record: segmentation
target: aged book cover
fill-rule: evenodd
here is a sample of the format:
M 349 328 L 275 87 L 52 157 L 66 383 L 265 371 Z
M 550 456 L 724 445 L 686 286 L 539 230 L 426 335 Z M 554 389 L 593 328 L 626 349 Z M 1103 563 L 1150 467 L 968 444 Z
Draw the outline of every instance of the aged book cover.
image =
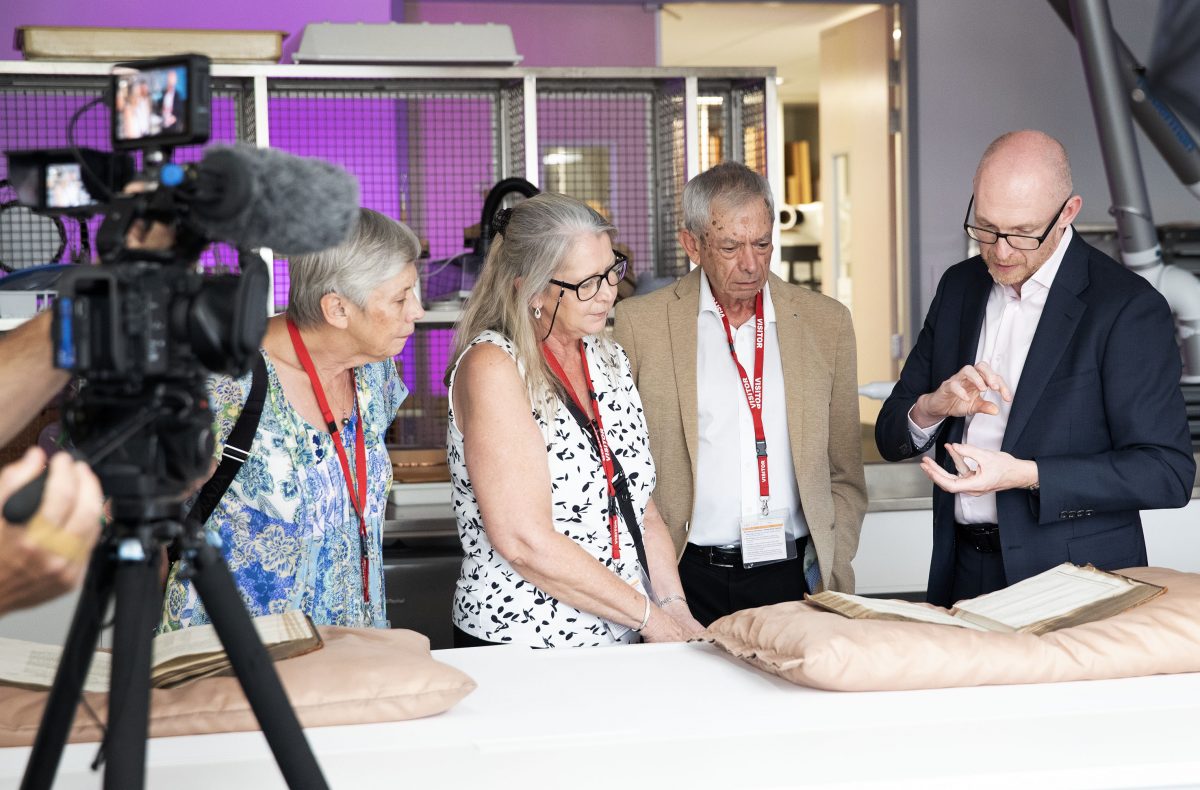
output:
M 828 591 L 805 597 L 811 604 L 850 618 L 894 620 L 933 623 L 989 631 L 1040 634 L 1113 616 L 1166 592 L 1166 588 L 1087 566 L 1063 564 L 1001 590 L 958 602 L 949 610 L 896 600 L 884 600 Z
M 200 625 L 157 635 L 152 643 L 151 685 L 156 688 L 168 688 L 196 678 L 232 673 L 231 666 L 212 625 Z M 61 654 L 61 647 L 10 639 L 0 639 L 0 684 L 47 690 L 52 686 Z M 323 646 L 320 637 L 308 615 L 298 609 L 286 612 L 253 618 L 254 625 L 273 660 L 277 661 L 310 652 Z M 111 668 L 111 654 L 106 651 L 96 651 L 84 685 L 84 691 L 107 692 Z

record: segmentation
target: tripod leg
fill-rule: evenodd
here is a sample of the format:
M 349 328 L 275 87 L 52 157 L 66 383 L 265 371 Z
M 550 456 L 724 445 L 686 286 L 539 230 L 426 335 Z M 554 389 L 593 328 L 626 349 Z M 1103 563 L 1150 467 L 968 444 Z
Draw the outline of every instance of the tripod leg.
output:
M 21 785 L 22 790 L 45 790 L 51 787 L 76 711 L 98 639 L 101 623 L 112 589 L 113 578 L 109 561 L 110 545 L 103 541 L 93 552 L 58 667 Z
M 208 613 L 287 784 L 291 788 L 328 788 L 323 775 L 267 653 L 237 591 L 236 585 L 218 549 L 201 540 L 194 556 L 193 583 Z
M 123 790 L 144 787 L 146 738 L 148 733 L 151 657 L 151 644 L 155 619 L 161 611 L 161 591 L 158 580 L 160 553 L 157 549 L 147 549 L 140 538 L 127 538 L 118 545 L 118 563 L 115 575 L 115 622 L 108 726 L 105 747 L 107 758 L 104 786 L 108 790 Z

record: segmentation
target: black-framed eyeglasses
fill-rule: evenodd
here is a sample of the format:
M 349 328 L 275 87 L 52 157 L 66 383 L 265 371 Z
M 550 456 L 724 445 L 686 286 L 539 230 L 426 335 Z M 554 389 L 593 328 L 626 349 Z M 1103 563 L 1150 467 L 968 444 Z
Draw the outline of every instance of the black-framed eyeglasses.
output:
M 974 199 L 972 195 L 963 224 L 964 230 L 969 237 L 982 244 L 996 244 L 1002 237 L 1014 250 L 1029 251 L 1038 249 L 1054 228 L 1062 212 L 1072 196 L 1068 196 L 1056 213 L 1043 233 L 1039 236 L 1004 233 L 971 225 L 966 222 L 970 218 Z
M 611 285 L 616 286 L 624 277 L 627 269 L 628 261 L 626 256 L 618 252 L 614 251 L 615 262 L 603 273 L 589 277 L 576 284 L 572 284 L 551 278 L 550 283 L 565 289 L 574 291 L 580 301 L 589 301 L 597 295 L 604 280 Z

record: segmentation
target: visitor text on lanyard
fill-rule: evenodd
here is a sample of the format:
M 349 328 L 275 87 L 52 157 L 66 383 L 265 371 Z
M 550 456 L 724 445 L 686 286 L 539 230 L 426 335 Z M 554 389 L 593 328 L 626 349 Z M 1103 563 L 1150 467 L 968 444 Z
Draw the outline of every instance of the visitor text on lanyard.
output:
M 754 379 L 750 380 L 736 353 L 733 332 L 725 311 L 719 301 L 714 298 L 717 312 L 722 321 L 732 359 L 739 374 L 754 428 L 756 454 L 757 458 L 761 511 L 763 516 L 768 515 L 769 491 L 768 457 L 763 416 L 763 393 L 765 330 L 763 295 L 759 290 L 755 302 L 755 334 Z

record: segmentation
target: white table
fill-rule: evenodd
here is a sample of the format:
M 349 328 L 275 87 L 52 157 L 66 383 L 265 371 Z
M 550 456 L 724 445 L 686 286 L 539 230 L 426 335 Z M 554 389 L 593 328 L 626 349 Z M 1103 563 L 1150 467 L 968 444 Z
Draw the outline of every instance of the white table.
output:
M 548 651 L 504 647 L 437 651 L 434 656 L 474 676 L 480 687 L 447 714 L 422 720 L 308 730 L 309 738 L 333 788 L 458 788 L 471 786 L 508 788 L 651 787 L 673 790 L 686 788 L 871 787 L 1200 787 L 1200 674 L 1060 684 L 878 693 L 833 693 L 800 688 L 753 669 L 707 645 L 687 644 Z M 148 787 L 198 790 L 283 787 L 282 780 L 259 732 L 153 739 L 148 750 Z M 97 788 L 102 782 L 87 771 L 95 745 L 67 747 L 56 788 Z M 0 787 L 15 787 L 29 749 L 0 750 Z

